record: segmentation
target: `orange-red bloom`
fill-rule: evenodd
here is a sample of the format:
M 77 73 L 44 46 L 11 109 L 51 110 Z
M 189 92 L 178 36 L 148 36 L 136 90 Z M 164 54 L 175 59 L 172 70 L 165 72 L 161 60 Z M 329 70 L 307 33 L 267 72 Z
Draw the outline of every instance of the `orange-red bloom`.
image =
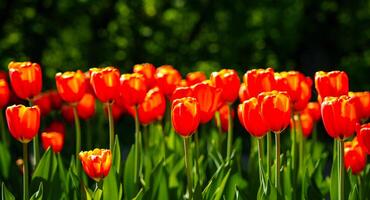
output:
M 258 101 L 261 107 L 261 111 L 262 118 L 268 126 L 270 130 L 276 133 L 280 133 L 281 132 L 289 125 L 290 121 L 290 115 L 291 111 L 290 106 L 290 101 L 289 96 L 284 92 L 272 91 L 270 92 L 266 92 L 260 93 L 258 97 Z
M 27 107 L 23 105 L 15 105 L 7 107 L 6 112 L 6 117 L 9 130 L 12 136 L 17 140 L 23 143 L 27 143 L 33 139 L 33 137 L 35 137 L 39 130 L 40 122 L 40 110 L 37 106 Z
M 139 105 L 138 110 L 139 119 L 140 123 L 145 125 L 148 124 L 152 123 L 154 121 L 162 119 L 164 115 L 166 107 L 166 103 L 164 95 L 163 95 L 157 87 L 155 87 L 148 91 L 145 97 L 145 99 L 143 103 Z
M 308 137 L 312 134 L 313 126 L 314 121 L 311 115 L 307 112 L 302 112 L 299 116 L 301 129 L 304 136 L 305 137 L 307 138 Z M 299 123 L 298 120 L 298 116 L 295 116 L 294 119 L 296 124 Z M 293 121 L 292 120 L 290 121 L 291 127 L 294 127 Z
M 66 105 L 63 105 L 61 109 L 61 113 L 66 122 L 70 123 L 74 122 L 74 118 L 73 107 L 70 105 L 64 104 Z
M 95 98 L 92 94 L 88 93 L 87 92 L 79 102 L 78 101 L 77 108 L 78 116 L 83 119 L 86 120 L 92 117 L 95 113 Z
M 181 98 L 186 97 L 193 97 L 193 92 L 191 88 L 187 86 L 180 86 L 182 87 L 177 87 L 173 92 L 171 97 L 171 101 L 175 101 L 173 100 Z
M 191 87 L 194 99 L 195 98 L 196 98 L 199 104 L 200 123 L 204 124 L 205 123 L 209 122 L 213 117 L 220 103 L 222 90 L 204 82 L 203 82 L 195 84 Z
M 361 126 L 359 124 L 356 130 L 357 132 L 357 136 L 359 144 L 362 146 L 367 153 L 368 154 L 370 154 L 370 123 L 368 123 Z
M 242 102 L 249 99 L 249 95 L 247 90 L 247 86 L 244 82 L 242 83 L 241 84 L 239 90 L 239 96 L 240 102 Z
M 84 74 L 80 69 L 75 72 L 72 71 L 61 73 L 60 72 L 55 75 L 57 89 L 60 96 L 63 100 L 67 102 L 72 103 L 80 101 L 85 93 L 86 89 L 85 75 Z
M 100 101 L 106 103 L 104 102 L 112 101 L 117 98 L 119 94 L 120 78 L 120 74 L 119 70 L 113 67 L 107 67 L 103 68 L 94 68 L 90 69 L 91 78 L 90 81 L 96 96 Z
M 84 151 L 79 153 L 79 157 L 81 161 L 84 170 L 87 175 L 91 178 L 97 182 L 98 182 L 102 179 L 108 175 L 111 167 L 112 159 L 111 151 L 106 149 L 97 149 L 97 148 L 91 151 Z
M 173 101 L 171 110 L 172 112 L 172 124 L 176 132 L 180 135 L 184 137 L 186 137 L 190 136 L 195 132 L 199 125 L 200 120 L 199 109 L 199 105 L 196 99 L 192 97 L 186 97 L 178 99 L 177 99 Z
M 307 105 L 311 97 L 311 91 L 312 81 L 309 77 L 305 77 L 302 73 L 295 71 L 287 71 L 289 72 L 285 72 L 275 73 L 276 85 L 276 89 L 280 91 L 286 91 L 290 97 L 291 102 L 295 111 L 299 111 L 304 109 Z
M 6 80 L 4 79 L 0 79 L 0 109 L 1 109 L 6 106 L 9 102 L 10 96 L 10 92 L 8 84 Z
M 266 123 L 264 122 L 260 113 L 260 106 L 258 102 L 257 98 L 253 97 L 247 100 L 238 105 L 238 116 L 239 120 L 243 126 L 252 136 L 260 138 L 266 135 L 269 130 L 269 129 Z
M 45 93 L 41 93 L 33 98 L 33 103 L 39 107 L 40 111 L 42 116 L 44 116 L 48 115 L 51 111 L 51 100 L 48 92 L 43 92 Z
M 164 94 L 168 96 L 172 95 L 173 92 L 180 83 L 182 79 L 181 74 L 175 69 L 170 65 L 164 65 L 159 67 L 158 67 L 155 74 L 156 83 L 159 88 L 162 92 Z
M 228 130 L 229 125 L 228 122 L 229 118 L 229 114 L 230 110 L 228 105 L 226 104 L 224 104 L 220 106 L 218 110 L 220 117 L 221 128 L 223 132 L 227 132 Z M 231 116 L 233 120 L 236 112 L 233 110 L 231 110 Z M 216 125 L 218 126 L 217 122 L 216 120 Z
M 139 104 L 143 102 L 146 94 L 147 89 L 144 76 L 141 74 L 137 73 L 133 73 L 131 74 L 122 74 L 121 78 L 120 79 L 120 94 L 119 98 L 122 99 L 118 102 L 122 102 L 125 104 L 129 106 L 134 106 Z
M 365 167 L 366 166 L 367 156 L 364 150 L 358 143 L 356 138 L 355 137 L 353 141 L 345 142 L 344 147 L 344 162 L 346 170 L 347 170 L 351 169 L 353 174 L 357 174 L 361 172 Z
M 321 109 L 322 119 L 326 130 L 329 135 L 334 138 L 339 139 L 337 138 L 343 139 L 351 136 L 355 131 L 356 124 L 357 120 L 356 110 L 353 98 L 344 95 L 339 97 L 326 97 L 321 105 Z
M 26 62 L 10 62 L 8 66 L 10 79 L 11 84 L 14 91 L 19 98 L 24 99 L 30 99 L 37 95 L 41 92 L 42 86 L 42 76 L 41 69 L 40 65 L 36 63 Z
M 64 144 L 64 134 L 59 132 L 43 132 L 41 135 L 42 144 L 44 149 L 46 150 L 50 147 L 52 148 L 53 152 L 57 153 L 61 152 L 62 149 Z
M 222 69 L 221 71 L 212 73 L 210 79 L 213 85 L 218 88 L 222 89 L 222 95 L 221 93 L 222 101 L 224 101 L 230 103 L 234 102 L 237 99 L 239 91 L 240 83 L 240 79 L 236 71 L 232 69 Z
M 349 95 L 351 97 L 357 97 L 358 99 L 358 109 L 356 110 L 358 113 L 359 117 L 365 119 L 370 117 L 370 92 L 368 91 L 364 91 L 366 92 L 349 92 L 348 96 Z
M 342 71 L 336 71 L 326 72 L 320 71 L 315 73 L 315 87 L 318 93 L 320 102 L 323 99 L 328 96 L 338 97 L 342 95 L 346 95 L 348 94 L 349 86 L 348 77 L 346 73 Z
M 149 63 L 144 63 L 142 64 L 137 64 L 133 67 L 133 71 L 136 73 L 140 73 L 141 74 L 145 77 L 146 83 L 147 88 L 152 88 L 154 87 L 156 82 L 155 79 L 154 75 L 156 71 L 156 69 L 154 65 Z
M 274 90 L 276 86 L 274 75 L 274 71 L 271 67 L 266 69 L 255 69 L 249 70 L 245 73 L 243 78 L 245 86 L 244 97 L 241 97 L 242 101 L 246 100 L 252 97 L 256 97 L 262 92 L 268 92 Z
M 309 102 L 303 112 L 306 112 L 310 114 L 314 122 L 317 122 L 321 117 L 321 113 L 320 104 L 317 102 Z
M 207 79 L 206 74 L 205 76 L 204 72 L 198 71 L 194 72 L 191 72 L 186 75 L 186 81 L 188 86 L 191 86 L 201 82 Z

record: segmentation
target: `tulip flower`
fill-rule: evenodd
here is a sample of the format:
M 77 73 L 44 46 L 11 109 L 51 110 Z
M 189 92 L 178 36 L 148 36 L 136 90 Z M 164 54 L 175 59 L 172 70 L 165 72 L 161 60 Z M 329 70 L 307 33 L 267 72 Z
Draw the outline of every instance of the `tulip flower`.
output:
M 0 109 L 4 108 L 9 102 L 10 96 L 10 92 L 8 84 L 6 80 L 4 79 L 0 79 Z
M 359 143 L 367 153 L 368 154 L 370 155 L 370 123 L 368 123 L 361 126 L 358 123 L 358 127 L 356 129 L 358 141 Z
M 64 134 L 66 133 L 65 126 L 63 123 L 64 122 L 57 121 L 53 121 L 45 128 L 44 132 L 58 132 Z
M 247 86 L 244 82 L 242 83 L 241 84 L 239 90 L 239 96 L 240 102 L 242 102 L 249 99 L 249 95 L 247 90 Z
M 364 92 L 349 92 L 348 96 L 349 95 L 351 97 L 357 97 L 358 99 L 358 108 L 356 111 L 358 112 L 359 118 L 360 119 L 366 119 L 370 117 L 370 92 L 368 91 Z
M 204 124 L 210 121 L 215 114 L 219 105 L 221 101 L 221 93 L 222 93 L 221 89 L 215 87 L 210 85 L 210 84 L 203 82 L 191 86 L 192 92 L 192 96 L 197 99 L 199 105 L 200 123 Z
M 229 125 L 228 120 L 229 122 L 229 118 L 230 108 L 226 105 L 228 104 L 223 104 L 218 110 L 220 117 L 220 125 L 216 120 L 216 125 L 219 126 L 221 125 L 221 128 L 222 132 L 228 132 Z M 234 118 L 235 112 L 233 111 L 235 110 L 231 110 L 232 121 Z
M 120 80 L 120 97 L 118 98 L 122 98 L 122 102 L 127 105 L 130 106 L 136 106 L 144 101 L 145 96 L 147 90 L 144 76 L 141 74 L 137 73 L 134 73 L 130 74 L 122 74 Z
M 95 97 L 91 94 L 86 92 L 82 99 L 78 102 L 77 107 L 78 116 L 84 120 L 86 120 L 92 117 L 95 113 Z
M 46 93 L 41 93 L 33 98 L 33 102 L 35 106 L 36 104 L 39 108 L 42 116 L 47 116 L 51 111 L 51 102 L 50 98 L 49 93 L 45 92 Z
M 8 81 L 8 73 L 2 70 L 0 70 L 0 79 L 5 79 L 3 80 Z
M 86 90 L 86 87 L 85 76 L 83 72 L 79 70 L 75 71 L 77 72 L 72 72 L 72 71 L 61 73 L 57 73 L 55 77 L 57 89 L 60 96 L 63 100 L 70 103 L 74 103 L 80 101 L 84 95 Z
M 256 97 L 262 92 L 268 92 L 274 90 L 276 86 L 274 75 L 274 71 L 271 67 L 266 69 L 255 69 L 249 70 L 245 73 L 243 78 L 245 86 L 245 98 L 240 98 L 243 99 L 242 101 L 249 99 L 251 97 Z
M 56 110 L 57 110 L 61 109 L 63 102 L 63 101 L 60 96 L 58 92 L 56 90 L 52 90 L 48 92 L 51 104 L 51 107 Z
M 217 88 L 223 89 L 222 90 L 222 95 L 221 93 L 222 100 L 228 103 L 232 103 L 237 99 L 239 91 L 240 84 L 240 80 L 236 71 L 232 69 L 222 69 L 221 71 L 212 73 L 210 79 L 213 85 Z
M 207 79 L 206 74 L 205 76 L 204 72 L 198 71 L 194 72 L 191 72 L 186 75 L 186 81 L 188 86 L 190 86 L 194 85 L 198 83 L 200 83 Z
M 162 119 L 164 115 L 166 107 L 166 103 L 164 95 L 162 94 L 158 88 L 154 88 L 150 90 L 149 90 L 146 95 L 143 103 L 140 104 L 138 108 L 138 112 L 139 120 L 141 124 L 146 125 L 152 123 L 153 121 Z
M 353 174 L 357 174 L 361 173 L 364 169 L 366 165 L 367 160 L 367 156 L 363 148 L 358 143 L 357 139 L 355 138 L 354 137 L 353 141 L 345 142 L 344 145 L 344 164 L 347 171 L 351 170 Z
M 104 103 L 116 99 L 119 94 L 120 77 L 120 73 L 118 69 L 115 68 L 110 66 L 111 67 L 99 68 L 94 68 L 90 69 L 90 75 L 91 77 L 90 82 L 92 86 L 96 96 L 100 101 Z
M 64 142 L 64 134 L 59 132 L 43 132 L 41 135 L 42 144 L 44 149 L 46 150 L 50 147 L 52 148 L 53 152 L 58 153 L 62 150 Z
M 329 96 L 338 97 L 342 95 L 347 95 L 348 93 L 349 86 L 348 77 L 346 73 L 342 71 L 336 71 L 326 72 L 320 71 L 315 73 L 315 87 L 317 91 L 319 96 L 319 100 L 323 100 L 325 97 Z
M 318 102 L 309 102 L 306 107 L 304 111 L 302 112 L 306 112 L 309 113 L 312 118 L 314 122 L 316 122 L 321 118 L 321 114 L 320 105 Z
M 149 89 L 154 87 L 156 83 L 155 76 L 156 69 L 154 65 L 149 63 L 145 63 L 141 64 L 136 64 L 133 68 L 134 73 L 137 73 L 142 74 L 145 78 L 147 88 L 149 88 Z
M 308 137 L 311 135 L 313 128 L 313 124 L 314 122 L 312 116 L 307 112 L 302 112 L 301 114 L 295 117 L 295 122 L 296 124 L 299 123 L 302 131 L 303 136 L 307 138 Z M 295 127 L 293 120 L 290 121 L 291 127 Z
M 162 92 L 164 94 L 167 96 L 173 95 L 172 94 L 173 92 L 180 83 L 182 79 L 180 73 L 170 65 L 165 65 L 158 67 L 155 74 L 156 84 Z
M 70 105 L 63 105 L 61 109 L 61 113 L 65 121 L 69 123 L 73 123 L 74 122 L 74 118 L 73 107 Z
M 23 189 L 23 200 L 28 200 L 28 181 L 29 177 L 28 166 L 28 148 L 27 144 L 37 135 L 39 129 L 40 123 L 40 110 L 38 106 L 26 107 L 22 105 L 15 105 L 9 106 L 6 110 L 6 117 L 8 125 L 9 130 L 11 134 L 14 138 L 22 143 L 23 149 L 24 170 L 23 181 L 24 186 Z
M 177 87 L 173 92 L 171 97 L 171 101 L 185 97 L 193 97 L 193 91 L 190 87 L 186 86 L 180 86 L 182 87 Z
M 9 72 L 10 81 L 13 89 L 16 94 L 19 98 L 29 100 L 40 93 L 42 88 L 42 76 L 41 69 L 40 65 L 36 63 L 26 62 L 10 62 L 8 66 Z
M 238 107 L 238 117 L 241 123 L 246 130 L 254 137 L 261 138 L 266 135 L 269 130 L 268 126 L 262 118 L 260 111 L 260 105 L 258 104 L 258 100 L 253 97 L 241 103 Z
M 321 109 L 322 119 L 326 130 L 328 134 L 332 137 L 336 139 L 344 139 L 350 137 L 355 131 L 356 123 L 357 121 L 356 110 L 353 98 L 346 96 L 341 96 L 339 97 L 326 97 L 321 105 Z
M 87 175 L 92 179 L 97 182 L 99 182 L 105 177 L 108 175 L 111 167 L 112 162 L 112 158 L 111 151 L 106 149 L 97 149 L 97 148 L 91 151 L 84 151 L 79 153 L 79 157 L 81 161 L 84 170 Z

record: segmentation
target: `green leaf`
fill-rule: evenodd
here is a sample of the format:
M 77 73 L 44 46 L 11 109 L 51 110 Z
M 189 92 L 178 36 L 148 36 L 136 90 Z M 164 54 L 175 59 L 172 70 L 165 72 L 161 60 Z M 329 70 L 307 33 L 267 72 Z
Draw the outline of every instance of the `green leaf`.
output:
M 349 195 L 349 200 L 357 200 L 361 199 L 359 197 L 359 193 L 357 184 L 353 186 L 352 185 L 352 189 Z
M 38 164 L 32 176 L 32 180 L 33 180 L 38 177 L 43 179 L 44 180 L 51 180 L 51 179 L 54 175 L 57 169 L 57 160 L 55 155 L 52 151 L 50 147 L 44 154 Z
M 11 167 L 10 168 L 11 162 L 11 156 L 9 151 L 6 145 L 3 141 L 0 141 L 0 150 L 1 154 L 0 159 L 0 170 L 1 176 L 3 176 L 6 180 L 9 176 L 9 172 Z
M 41 182 L 37 191 L 31 196 L 30 200 L 42 200 L 43 198 L 43 183 Z
M 226 175 L 222 180 L 221 184 L 217 188 L 214 194 L 214 198 L 212 199 L 219 200 L 220 200 L 223 194 L 224 190 L 226 184 L 228 179 L 231 172 L 231 169 L 229 169 Z
M 138 191 L 138 188 L 136 183 L 134 183 L 134 166 L 135 162 L 134 157 L 135 149 L 135 145 L 132 145 L 131 150 L 130 150 L 125 163 L 124 172 L 123 182 L 125 183 L 123 185 L 124 189 L 125 199 L 130 199 L 134 198 Z
M 335 200 L 339 199 L 338 198 L 338 167 L 337 162 L 338 156 L 337 155 L 338 149 L 338 141 L 336 140 L 334 140 L 333 161 L 332 164 L 332 166 L 330 180 L 330 199 Z
M 4 200 L 15 200 L 15 198 L 11 192 L 10 193 L 3 182 L 2 181 L 1 192 L 1 199 Z
M 113 148 L 113 152 L 111 153 L 113 153 L 112 166 L 115 166 L 117 173 L 118 174 L 120 174 L 121 164 L 121 153 L 119 141 L 118 135 L 116 133 L 115 138 L 115 143 Z
M 120 184 L 119 185 L 118 177 L 116 173 L 116 171 L 115 166 L 112 166 L 108 175 L 104 180 L 103 183 L 103 198 L 104 200 L 117 199 L 121 199 L 121 197 L 119 197 L 119 191 L 120 189 L 118 188 Z

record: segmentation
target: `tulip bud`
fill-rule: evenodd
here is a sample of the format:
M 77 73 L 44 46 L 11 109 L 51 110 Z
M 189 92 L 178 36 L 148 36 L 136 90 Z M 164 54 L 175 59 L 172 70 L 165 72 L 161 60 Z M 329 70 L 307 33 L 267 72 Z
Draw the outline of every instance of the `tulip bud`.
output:
M 172 106 L 172 124 L 176 132 L 180 135 L 184 137 L 188 137 L 192 135 L 197 129 L 199 125 L 200 118 L 199 113 L 199 105 L 196 99 L 192 97 L 185 97 L 183 98 L 177 99 L 173 101 Z
M 84 151 L 79 153 L 79 157 L 81 161 L 84 170 L 87 175 L 91 178 L 97 182 L 98 182 L 102 179 L 108 175 L 111 167 L 112 159 L 111 151 L 106 149 L 97 149 L 97 148 L 91 151 Z

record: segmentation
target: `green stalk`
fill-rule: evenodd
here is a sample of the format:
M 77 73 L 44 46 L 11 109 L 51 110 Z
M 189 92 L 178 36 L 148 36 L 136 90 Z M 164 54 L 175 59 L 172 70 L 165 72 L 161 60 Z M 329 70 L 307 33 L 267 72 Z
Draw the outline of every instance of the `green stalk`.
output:
M 360 199 L 361 199 L 365 198 L 363 196 L 362 183 L 361 178 L 362 180 L 361 175 L 357 175 L 358 186 L 359 190 L 359 195 Z
M 291 136 L 292 142 L 291 146 L 292 160 L 292 167 L 293 171 L 296 171 L 297 166 L 296 165 L 297 163 L 296 148 L 297 150 L 296 145 L 296 140 L 297 136 L 296 125 L 294 118 L 294 113 L 293 115 L 292 113 L 291 118 L 293 122 L 292 132 Z M 294 174 L 294 177 L 297 175 L 295 174 Z M 295 178 L 294 178 L 294 182 L 295 182 Z
M 232 105 L 230 102 L 228 105 L 229 109 L 228 116 L 228 133 L 227 150 L 227 160 L 230 160 L 231 156 L 232 146 L 233 134 L 232 136 L 233 132 L 233 127 L 232 110 Z
M 263 154 L 262 156 L 263 149 L 262 145 L 263 139 L 261 138 L 257 138 L 258 144 L 258 156 L 259 170 L 260 182 L 260 186 L 262 186 L 265 192 L 266 185 L 265 182 L 265 179 L 263 169 Z
M 34 159 L 34 163 L 36 167 L 40 159 L 39 146 L 39 137 L 37 133 L 36 135 L 33 139 L 33 145 Z M 29 106 L 33 106 L 33 104 L 32 99 L 28 99 L 29 105 Z
M 113 150 L 114 142 L 114 122 L 112 110 L 112 103 L 108 102 L 107 104 L 108 112 L 109 130 L 109 144 L 110 150 Z
M 28 160 L 28 148 L 27 143 L 22 143 L 23 149 L 23 161 L 24 165 L 23 184 L 23 200 L 28 200 L 29 198 L 29 177 Z
M 266 134 L 267 146 L 267 163 L 266 161 L 267 165 L 267 176 L 270 177 L 271 173 L 271 151 L 272 147 L 271 132 L 269 132 Z
M 195 153 L 196 151 L 195 158 L 195 162 L 196 172 L 198 179 L 199 182 L 201 177 L 200 176 L 199 160 L 199 138 L 198 136 L 199 132 L 197 132 L 194 134 L 195 142 Z
M 338 184 L 338 194 L 339 200 L 344 200 L 344 164 L 343 160 L 344 152 L 344 140 L 340 139 L 339 143 L 338 162 Z
M 184 145 L 185 161 L 185 165 L 187 176 L 187 187 L 189 195 L 189 199 L 192 199 L 193 194 L 192 189 L 193 188 L 192 183 L 193 185 L 192 181 L 191 168 L 190 163 L 191 163 L 190 159 L 189 150 L 189 137 L 185 137 L 184 140 Z
M 73 107 L 74 120 L 75 124 L 76 138 L 76 152 L 75 150 L 76 158 L 76 163 L 80 162 L 79 161 L 79 154 L 81 150 L 81 134 L 80 123 L 77 111 L 77 105 L 73 105 L 72 107 Z M 77 166 L 79 166 L 78 164 Z
M 139 125 L 140 127 L 138 116 L 138 110 L 136 105 L 135 108 L 135 142 L 135 161 L 134 178 L 135 176 L 134 182 L 136 183 L 138 179 L 139 170 L 140 164 L 139 160 L 140 152 L 139 153 L 140 149 L 139 146 L 140 134 Z
M 0 115 L 1 131 L 2 139 L 7 147 L 8 145 L 9 147 L 9 142 L 7 134 L 6 135 L 5 123 L 3 115 L 3 110 L 0 110 Z
M 275 133 L 276 152 L 276 160 L 275 177 L 275 186 L 279 193 L 281 192 L 280 183 L 280 131 L 279 133 Z

